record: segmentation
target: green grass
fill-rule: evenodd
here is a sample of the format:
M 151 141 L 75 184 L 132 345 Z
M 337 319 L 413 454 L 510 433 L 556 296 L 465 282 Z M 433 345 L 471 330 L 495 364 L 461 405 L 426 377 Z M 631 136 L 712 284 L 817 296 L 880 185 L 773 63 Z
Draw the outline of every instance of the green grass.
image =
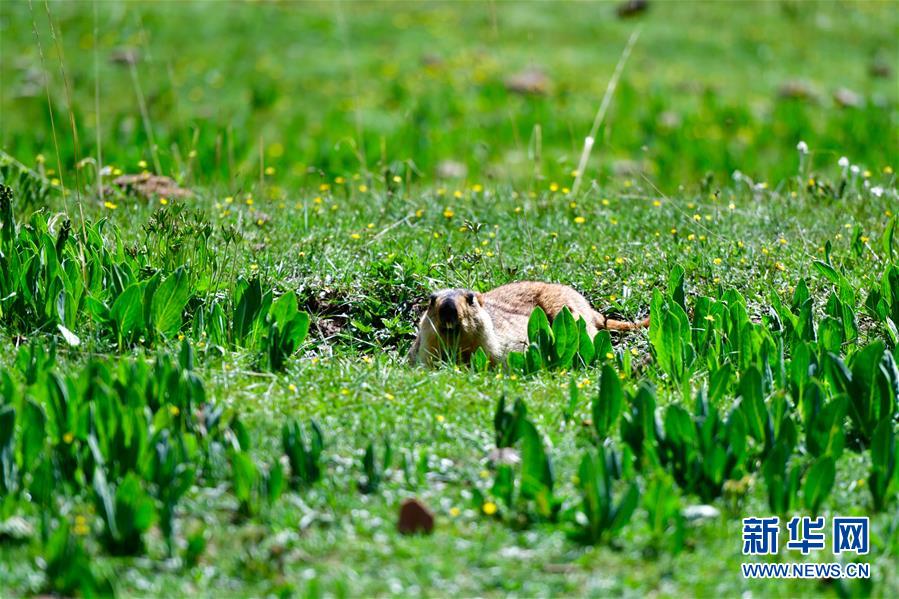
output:
M 208 543 L 196 567 L 168 558 L 158 526 L 149 530 L 146 557 L 110 557 L 98 541 L 101 524 L 88 492 L 60 498 L 62 518 L 85 515 L 92 530 L 81 539 L 97 572 L 111 576 L 122 596 L 389 595 L 724 595 L 897 594 L 897 504 L 872 518 L 872 582 L 746 581 L 740 576 L 740 518 L 769 513 L 763 476 L 754 472 L 745 490 L 714 501 L 721 516 L 688 525 L 684 550 L 675 554 L 651 536 L 645 509 L 608 542 L 586 547 L 567 538 L 562 524 L 520 524 L 513 509 L 485 516 L 481 496 L 490 498 L 494 408 L 500 397 L 521 398 L 551 450 L 558 495 L 575 507 L 577 462 L 594 441 L 587 420 L 599 370 L 576 373 L 586 381 L 573 421 L 563 419 L 572 374 L 545 372 L 528 378 L 447 365 L 432 371 L 411 367 L 404 360 L 422 304 L 435 288 L 462 286 L 483 291 L 512 280 L 535 279 L 573 284 L 602 311 L 632 318 L 646 314 L 654 289 L 664 288 L 672 266 L 681 264 L 691 297 L 734 287 L 746 297 L 754 321 L 767 314 L 772 292 L 786 299 L 806 277 L 819 315 L 832 286 L 812 268 L 830 241 L 832 259 L 858 291 L 874 288 L 890 259 L 878 241 L 896 212 L 897 16 L 887 3 L 653 3 L 594 152 L 582 194 L 566 196 L 592 118 L 635 21 L 617 21 L 612 4 L 227 4 L 97 4 L 100 43 L 94 48 L 92 5 L 49 3 L 60 40 L 79 134 L 78 157 L 96 156 L 96 125 L 100 123 L 104 162 L 131 173 L 155 166 L 145 127 L 152 128 L 162 169 L 196 192 L 193 198 L 162 203 L 118 195 L 96 198 L 92 166 L 84 167 L 77 197 L 67 97 L 42 2 L 0 4 L 0 147 L 48 180 L 60 177 L 41 77 L 48 75 L 68 203 L 52 185 L 46 197 L 16 188 L 16 218 L 21 224 L 35 211 L 77 213 L 78 196 L 87 220 L 105 219 L 150 273 L 183 265 L 216 276 L 227 293 L 238 275 L 256 276 L 278 292 L 294 292 L 313 318 L 309 341 L 282 372 L 266 372 L 250 350 L 193 342 L 207 396 L 248 425 L 257 462 L 270 465 L 280 456 L 280 427 L 289 418 L 318 421 L 326 438 L 324 479 L 306 491 L 288 493 L 250 518 L 239 517 L 230 481 L 192 488 L 177 509 L 177 554 L 182 555 L 188 534 L 203 529 Z M 36 535 L 22 543 L 0 539 L 0 588 L 14 597 L 44 591 L 40 539 Z M 836 485 L 823 510 L 827 516 L 870 512 L 867 453 L 846 452 L 838 463 Z M 78 322 L 81 348 L 60 350 L 60 368 L 74 372 L 92 356 L 144 360 L 156 351 L 145 345 L 120 349 L 97 321 Z M 210 262 L 201 262 L 190 232 L 145 231 L 155 211 L 178 215 L 179 207 L 199 210 L 198 220 L 212 225 Z M 396 459 L 379 493 L 358 493 L 363 449 L 388 437 Z M 398 504 L 417 496 L 437 514 L 433 536 L 404 537 L 394 530 Z M 0 319 L 0 368 L 12 372 L 17 342 L 55 337 L 52 328 L 20 328 Z M 553 82 L 546 96 L 510 95 L 502 83 L 507 76 L 535 65 Z M 654 381 L 662 407 L 685 400 L 653 363 L 625 382 Z M 129 66 L 109 61 L 112 50 L 124 47 L 140 52 L 134 73 L 150 112 L 144 123 Z M 638 361 L 652 356 L 645 332 L 617 338 L 616 350 Z M 819 100 L 778 99 L 780 84 L 803 78 L 822 94 Z M 888 335 L 859 305 L 860 346 Z M 864 95 L 864 108 L 838 108 L 830 97 L 841 86 Z M 445 159 L 466 164 L 468 176 L 441 181 L 436 168 Z M 892 65 L 891 77 L 870 77 L 870 64 L 883 59 Z M 836 160 L 845 154 L 861 173 L 844 177 Z M 95 59 L 100 75 L 100 115 L 94 112 Z M 36 19 L 46 63 L 42 71 L 31 19 Z M 692 380 L 694 390 L 708 382 L 709 373 L 699 368 Z M 38 514 L 26 505 L 18 510 L 37 528 Z M 678 492 L 681 507 L 701 503 L 697 497 Z M 822 184 L 838 188 L 846 178 L 843 196 L 819 191 Z M 799 139 L 811 146 L 806 164 L 800 164 Z M 164 351 L 178 351 L 175 339 L 156 343 Z M 638 161 L 644 175 L 623 167 Z
M 30 125 L 48 118 L 42 74 L 49 76 L 63 159 L 71 165 L 74 150 L 65 126 L 69 95 L 80 130 L 80 157 L 94 156 L 98 122 L 106 162 L 128 170 L 141 158 L 154 165 L 146 131 L 152 130 L 162 168 L 205 183 L 227 183 L 232 192 L 258 177 L 260 142 L 280 184 L 318 183 L 318 174 L 343 175 L 391 167 L 431 181 L 441 160 L 455 160 L 467 166 L 473 182 L 515 177 L 542 189 L 553 179 L 563 186 L 574 167 L 611 72 L 636 22 L 615 19 L 613 4 L 553 3 L 552 8 L 536 6 L 393 3 L 388 10 L 373 3 L 235 4 L 216 12 L 200 4 L 99 7 L 97 17 L 87 5 L 50 3 L 71 93 L 65 91 L 43 7 L 17 3 L 4 4 L 3 113 L 18 115 L 2 123 L 0 142 L 29 162 L 39 152 L 55 163 L 51 129 Z M 844 153 L 873 170 L 897 154 L 895 77 L 871 77 L 870 69 L 884 60 L 896 72 L 895 13 L 882 3 L 815 3 L 773 2 L 738 6 L 726 3 L 660 3 L 651 7 L 601 137 L 591 176 L 610 174 L 635 162 L 669 191 L 710 171 L 723 176 L 736 169 L 774 182 L 793 172 L 792 147 L 802 138 L 817 150 L 815 161 L 827 164 Z M 544 71 L 550 84 L 546 96 L 519 96 L 505 91 L 504 80 L 530 67 Z M 779 99 L 778 88 L 791 81 L 804 81 L 816 97 L 808 101 Z M 831 97 L 842 86 L 862 95 L 864 109 L 841 109 Z M 119 59 L 130 51 L 140 58 L 132 70 Z M 32 28 L 32 17 L 39 27 L 44 71 Z M 99 77 L 99 115 L 95 110 L 95 77 Z M 138 109 L 141 97 L 147 105 L 147 120 Z

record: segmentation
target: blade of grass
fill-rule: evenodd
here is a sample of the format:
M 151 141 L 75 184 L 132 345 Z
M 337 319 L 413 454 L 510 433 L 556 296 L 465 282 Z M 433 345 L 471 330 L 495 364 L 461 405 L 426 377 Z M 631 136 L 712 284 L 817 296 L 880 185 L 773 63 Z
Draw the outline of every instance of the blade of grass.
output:
M 604 119 L 626 63 L 634 46 L 640 34 L 642 28 L 638 26 L 631 35 L 620 57 L 612 76 L 609 81 L 604 96 L 595 116 L 589 135 L 585 139 L 584 145 L 578 165 L 577 172 L 571 191 L 571 196 L 575 196 L 580 186 L 594 142 L 599 129 Z

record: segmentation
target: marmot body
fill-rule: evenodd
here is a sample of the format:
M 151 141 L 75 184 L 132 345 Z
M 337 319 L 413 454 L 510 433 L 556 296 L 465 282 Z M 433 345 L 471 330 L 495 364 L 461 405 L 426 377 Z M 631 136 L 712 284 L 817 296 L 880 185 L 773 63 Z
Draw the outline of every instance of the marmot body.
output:
M 428 308 L 419 322 L 418 335 L 409 355 L 411 360 L 426 364 L 446 355 L 453 355 L 465 362 L 481 347 L 493 363 L 503 364 L 510 351 L 524 351 L 528 344 L 527 326 L 531 313 L 539 306 L 551 321 L 567 306 L 575 320 L 584 318 L 588 334 L 592 337 L 601 329 L 625 331 L 649 326 L 649 317 L 637 324 L 609 319 L 592 308 L 587 299 L 569 286 L 536 282 L 518 282 L 504 285 L 484 294 L 465 289 L 445 289 L 431 295 Z

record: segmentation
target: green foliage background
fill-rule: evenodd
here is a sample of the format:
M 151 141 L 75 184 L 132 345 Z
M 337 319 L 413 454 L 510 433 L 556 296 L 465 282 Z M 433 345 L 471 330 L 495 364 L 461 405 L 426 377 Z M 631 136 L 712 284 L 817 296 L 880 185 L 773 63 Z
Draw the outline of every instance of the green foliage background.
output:
M 879 363 L 870 356 L 896 352 L 890 264 L 895 265 L 899 20 L 894 4 L 873 2 L 654 2 L 641 17 L 618 20 L 613 3 L 51 2 L 0 2 L 0 177 L 15 193 L 0 238 L 3 255 L 0 302 L 0 425 L 15 405 L 19 425 L 40 420 L 25 395 L 54 421 L 51 387 L 61 380 L 72 396 L 71 429 L 4 437 L 23 444 L 9 452 L 32 496 L 0 500 L 0 590 L 16 597 L 47 591 L 117 591 L 121 596 L 635 594 L 897 594 L 896 476 L 885 467 L 895 420 L 841 412 L 849 387 L 836 369 L 769 387 L 757 360 L 765 339 L 784 341 L 790 373 L 830 351 L 855 369 Z M 575 370 L 577 357 L 544 361 L 567 370 L 506 371 L 449 364 L 430 372 L 403 361 L 428 293 L 444 286 L 481 290 L 521 278 L 571 283 L 605 313 L 629 319 L 659 312 L 661 328 L 596 343 L 591 367 Z M 872 581 L 746 581 L 740 577 L 740 517 L 773 513 L 872 514 Z M 139 422 L 149 445 L 178 447 L 131 470 L 111 459 L 105 485 L 92 480 L 91 409 L 102 397 L 108 418 Z M 637 26 L 642 27 L 576 197 L 569 194 L 582 145 L 622 48 Z M 171 176 L 193 195 L 140 197 L 114 187 L 116 174 L 145 171 Z M 395 532 L 397 505 L 414 495 L 435 511 L 434 535 L 408 538 Z M 655 406 L 663 433 L 655 465 L 626 465 L 635 439 L 649 436 L 647 406 Z M 750 421 L 748 459 L 735 465 L 716 451 L 740 436 L 725 424 L 736 410 Z M 518 94 L 506 81 L 530 69 L 544 75 L 545 94 Z M 700 439 L 690 433 L 706 387 L 716 435 Z M 496 446 L 515 445 L 527 459 L 522 468 L 497 463 Z M 797 439 L 770 436 L 765 414 L 776 427 L 789 414 Z M 753 322 L 750 349 L 729 350 L 745 322 Z M 833 435 L 815 405 L 847 431 L 846 448 Z M 719 515 L 691 520 L 682 514 L 710 502 Z M 15 515 L 31 527 L 22 538 L 6 526 Z M 588 518 L 572 536 L 570 514 L 580 510 Z M 98 136 L 108 174 L 97 180 Z M 40 352 L 56 344 L 55 362 Z M 139 297 L 147 310 L 125 309 Z

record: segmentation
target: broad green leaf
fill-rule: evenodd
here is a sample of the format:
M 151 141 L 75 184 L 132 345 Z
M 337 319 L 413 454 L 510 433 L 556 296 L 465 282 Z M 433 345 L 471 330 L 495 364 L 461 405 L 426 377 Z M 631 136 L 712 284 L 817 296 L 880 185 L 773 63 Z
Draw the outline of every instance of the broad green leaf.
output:
M 710 381 L 708 397 L 711 402 L 717 404 L 727 395 L 734 368 L 730 364 L 725 363 L 710 376 Z
M 840 297 L 846 304 L 853 305 L 855 302 L 855 293 L 854 288 L 844 275 L 838 271 L 831 265 L 816 259 L 813 263 L 816 270 L 837 286 L 840 292 Z
M 160 273 L 157 273 L 146 281 L 144 288 L 143 307 L 143 321 L 145 326 L 150 327 L 154 325 L 153 312 L 154 298 L 157 290 L 161 284 L 162 278 Z
M 33 467 L 44 448 L 46 431 L 45 426 L 46 417 L 40 405 L 29 399 L 24 402 L 21 432 L 22 467 L 24 471 L 31 472 Z
M 830 352 L 839 353 L 842 347 L 844 330 L 843 324 L 830 316 L 826 316 L 819 321 L 818 330 L 818 345 L 825 351 Z
M 894 249 L 894 241 L 897 227 L 897 223 L 899 223 L 899 219 L 897 216 L 893 216 L 887 224 L 881 237 L 881 245 L 886 256 L 891 260 L 893 259 Z
M 811 298 L 807 283 L 804 279 L 800 279 L 799 283 L 796 286 L 792 298 L 792 307 L 794 311 L 798 311 L 799 307 Z
M 522 475 L 521 488 L 522 498 L 539 500 L 541 496 L 551 498 L 553 483 L 553 475 L 550 461 L 545 451 L 543 442 L 538 431 L 530 421 L 526 420 L 522 423 L 522 433 L 521 442 L 522 454 L 521 471 Z M 541 516 L 549 516 L 551 506 L 547 504 L 542 506 Z
M 561 312 L 557 315 L 552 324 L 552 329 L 554 341 L 554 366 L 563 369 L 567 369 L 571 367 L 572 361 L 579 345 L 579 338 L 577 325 L 571 313 L 567 307 L 564 307 Z
M 870 439 L 883 411 L 887 412 L 884 417 L 891 415 L 896 391 L 890 389 L 887 373 L 881 366 L 886 351 L 883 341 L 876 341 L 863 348 L 851 358 L 849 365 L 851 376 L 847 390 L 850 397 L 849 414 L 865 440 Z
M 510 370 L 515 373 L 525 374 L 526 372 L 527 366 L 525 354 L 521 352 L 515 352 L 513 351 L 508 354 L 507 360 Z
M 152 500 L 143 489 L 141 481 L 134 472 L 127 474 L 125 478 L 116 491 L 117 516 L 119 529 L 129 528 L 139 534 L 149 529 L 156 519 L 156 512 Z
M 593 340 L 595 353 L 595 359 L 599 361 L 604 361 L 614 359 L 614 353 L 611 341 L 611 336 L 608 330 L 599 330 Z
M 101 515 L 112 537 L 117 539 L 120 535 L 116 515 L 116 505 L 113 493 L 110 489 L 104 472 L 102 467 L 97 466 L 94 468 L 93 483 L 94 490 L 101 510 Z
M 594 340 L 590 338 L 586 328 L 586 323 L 583 318 L 579 318 L 577 322 L 577 327 L 578 345 L 576 354 L 579 358 L 580 365 L 588 366 L 592 364 L 595 357 L 595 351 Z
M 277 301 L 273 302 L 269 310 L 269 316 L 283 330 L 293 318 L 297 311 L 297 302 L 295 294 L 288 293 L 281 296 Z
M 871 449 L 871 470 L 868 481 L 875 509 L 881 512 L 890 500 L 890 487 L 895 477 L 896 467 L 896 446 L 895 433 L 893 429 L 893 423 L 888 420 L 882 420 L 875 430 L 872 440 Z
M 256 482 L 257 474 L 257 469 L 251 457 L 246 452 L 234 452 L 232 456 L 232 461 L 234 493 L 236 498 L 241 502 L 245 503 L 250 500 L 252 489 Z
M 563 416 L 566 422 L 571 420 L 580 402 L 579 384 L 576 376 L 573 372 L 569 381 L 569 388 L 568 401 L 567 405 L 563 411 Z
M 15 431 L 16 409 L 11 405 L 0 406 L 0 496 L 5 496 L 15 488 L 16 471 L 15 454 Z
M 844 442 L 844 420 L 846 415 L 848 402 L 846 396 L 842 394 L 838 395 L 825 405 L 823 403 L 824 394 L 819 385 L 815 383 L 807 388 L 803 403 L 808 412 L 805 417 L 806 437 L 806 443 L 809 453 L 814 456 L 831 455 L 837 460 L 842 453 Z
M 684 269 L 681 265 L 677 264 L 671 270 L 668 277 L 668 297 L 681 307 L 685 312 L 687 309 L 685 300 L 684 281 L 684 277 L 685 273 Z
M 69 321 L 66 316 L 67 310 L 67 296 L 64 289 L 58 292 L 55 306 L 56 308 L 56 315 L 62 325 L 70 325 Z
M 481 346 L 479 346 L 472 356 L 470 362 L 472 370 L 476 372 L 486 372 L 489 362 L 487 355 Z
M 509 508 L 513 507 L 515 484 L 515 477 L 513 469 L 507 464 L 502 464 L 497 470 L 491 490 L 491 493 L 502 501 Z
M 762 466 L 762 472 L 765 480 L 765 484 L 768 494 L 769 506 L 773 513 L 783 514 L 789 512 L 793 505 L 795 500 L 794 490 L 790 482 L 789 463 L 792 449 L 782 442 L 776 442 L 767 456 Z
M 111 315 L 122 339 L 130 339 L 133 334 L 142 330 L 144 326 L 142 301 L 143 295 L 143 288 L 141 284 L 135 283 L 128 287 L 114 302 L 111 311 Z
M 552 332 L 548 319 L 543 309 L 538 306 L 532 312 L 529 318 L 528 325 L 528 338 L 531 343 L 538 342 L 538 340 L 540 333 L 544 333 L 551 338 Z
M 767 433 L 770 427 L 770 418 L 764 400 L 760 372 L 753 366 L 746 371 L 740 381 L 739 389 L 740 397 L 740 408 L 745 416 L 749 434 L 760 443 L 768 443 Z
M 300 347 L 307 337 L 310 326 L 310 317 L 308 313 L 304 311 L 300 311 L 295 314 L 290 322 L 287 335 L 293 345 L 293 349 L 291 353 Z
M 527 374 L 533 374 L 539 372 L 545 368 L 545 362 L 542 353 L 536 344 L 531 344 L 525 354 L 525 359 L 526 365 L 525 370 Z
M 600 386 L 599 391 L 592 404 L 592 414 L 595 428 L 600 439 L 606 438 L 612 430 L 620 415 L 623 404 L 623 389 L 617 373 L 611 365 L 605 363 L 602 367 Z
M 86 295 L 84 298 L 84 305 L 89 317 L 103 324 L 107 323 L 110 319 L 111 316 L 109 307 L 102 301 L 90 295 Z
M 269 503 L 274 503 L 281 495 L 285 487 L 285 479 L 283 469 L 280 462 L 276 460 L 272 466 L 266 478 L 266 484 L 267 498 Z
M 532 312 L 529 318 L 528 327 L 528 336 L 531 347 L 526 353 L 528 365 L 528 372 L 532 373 L 543 369 L 546 364 L 552 359 L 554 351 L 554 339 L 552 330 L 546 315 L 542 309 L 538 306 Z M 535 357 L 530 355 L 532 349 L 536 351 L 537 355 Z
M 676 404 L 670 404 L 666 412 L 664 424 L 665 436 L 665 440 L 676 445 L 694 446 L 697 444 L 696 431 L 694 427 L 692 419 L 687 411 L 682 407 Z
M 629 522 L 639 502 L 639 490 L 636 483 L 632 483 L 628 488 L 624 496 L 615 508 L 613 517 L 609 527 L 610 531 L 618 531 Z
M 237 302 L 234 314 L 233 324 L 234 340 L 238 345 L 242 345 L 253 331 L 260 316 L 263 302 L 261 285 L 258 278 L 254 278 L 247 286 Z
M 806 481 L 803 488 L 804 494 L 804 502 L 806 507 L 813 515 L 817 515 L 823 502 L 831 492 L 835 479 L 835 466 L 834 459 L 830 456 L 826 456 L 818 459 L 810 469 L 806 477 Z
M 173 337 L 181 327 L 183 311 L 191 295 L 189 280 L 185 267 L 179 267 L 160 284 L 153 296 L 151 310 L 151 321 L 155 330 L 164 337 Z

